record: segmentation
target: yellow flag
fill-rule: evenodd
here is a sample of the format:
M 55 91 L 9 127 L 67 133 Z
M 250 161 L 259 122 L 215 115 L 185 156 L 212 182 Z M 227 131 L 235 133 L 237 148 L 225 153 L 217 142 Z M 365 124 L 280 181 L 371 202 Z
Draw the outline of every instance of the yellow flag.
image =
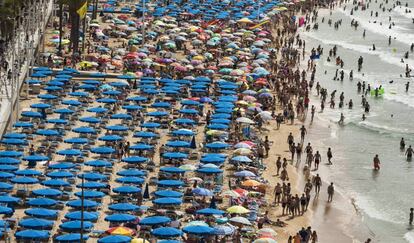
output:
M 87 1 L 85 1 L 85 2 L 77 11 L 78 15 L 79 13 L 80 19 L 82 19 L 86 16 L 87 10 Z

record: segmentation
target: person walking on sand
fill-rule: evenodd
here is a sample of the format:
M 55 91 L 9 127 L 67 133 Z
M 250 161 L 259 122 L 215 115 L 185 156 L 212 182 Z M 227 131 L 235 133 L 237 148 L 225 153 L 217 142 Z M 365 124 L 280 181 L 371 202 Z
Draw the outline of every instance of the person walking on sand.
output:
M 329 147 L 327 152 L 328 164 L 328 165 L 332 165 L 333 164 L 331 160 L 333 156 L 332 152 L 330 147 Z
M 281 168 L 282 167 L 282 163 L 280 155 L 276 161 L 276 164 L 277 172 L 276 176 L 278 176 Z
M 332 182 L 331 183 L 328 187 L 327 189 L 328 195 L 328 202 L 332 202 L 334 193 L 334 186 Z
M 321 178 L 318 173 L 314 178 L 313 183 L 314 181 L 315 189 L 315 193 L 318 195 L 319 194 L 322 182 Z
M 414 218 L 414 208 L 410 208 L 409 220 L 409 224 L 412 225 Z
M 379 154 L 376 154 L 373 160 L 374 166 L 374 170 L 380 170 L 380 161 L 378 155 Z
M 305 134 L 306 136 L 307 131 L 304 125 L 302 125 L 301 129 L 300 127 L 301 136 L 301 140 L 302 144 L 305 138 Z

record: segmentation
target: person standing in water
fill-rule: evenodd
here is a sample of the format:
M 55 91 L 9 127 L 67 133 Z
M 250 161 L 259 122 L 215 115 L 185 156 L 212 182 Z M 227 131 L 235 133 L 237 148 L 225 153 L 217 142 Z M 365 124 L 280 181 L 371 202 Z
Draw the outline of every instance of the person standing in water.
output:
M 380 161 L 378 155 L 379 154 L 376 154 L 373 160 L 374 168 L 374 170 L 380 170 Z
M 331 148 L 329 147 L 327 152 L 328 162 L 329 165 L 333 165 L 332 164 L 331 160 L 333 156 Z
M 412 225 L 414 218 L 414 208 L 410 208 L 409 221 L 409 225 Z
M 405 154 L 407 157 L 407 161 L 411 161 L 412 157 L 412 156 L 414 152 L 413 148 L 412 148 L 410 144 L 409 149 L 408 147 Z
M 327 189 L 328 195 L 328 202 L 332 202 L 333 197 L 334 193 L 334 186 L 332 182 L 331 183 L 328 187 Z
M 400 150 L 405 150 L 405 142 L 404 138 L 401 138 L 400 145 Z

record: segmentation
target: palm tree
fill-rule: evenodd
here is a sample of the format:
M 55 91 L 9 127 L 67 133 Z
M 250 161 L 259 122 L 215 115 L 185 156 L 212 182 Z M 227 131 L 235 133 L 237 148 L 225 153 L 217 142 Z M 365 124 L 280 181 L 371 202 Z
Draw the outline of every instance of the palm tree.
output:
M 84 5 L 87 0 L 60 0 L 61 4 L 67 5 L 71 24 L 70 40 L 72 52 L 73 54 L 78 53 L 79 48 L 80 26 L 80 17 L 77 11 L 80 7 Z

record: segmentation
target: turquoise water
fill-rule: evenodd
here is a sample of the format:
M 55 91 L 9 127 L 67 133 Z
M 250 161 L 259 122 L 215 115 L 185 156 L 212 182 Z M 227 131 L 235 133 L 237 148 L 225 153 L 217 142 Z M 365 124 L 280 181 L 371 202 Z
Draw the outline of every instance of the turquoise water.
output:
M 344 91 L 346 104 L 352 98 L 355 108 L 330 109 L 327 103 L 324 113 L 316 113 L 315 123 L 309 130 L 309 141 L 314 144 L 314 148 L 325 155 L 328 147 L 332 147 L 334 154 L 333 166 L 322 166 L 320 173 L 325 180 L 334 182 L 337 188 L 349 201 L 354 200 L 356 207 L 360 210 L 363 222 L 370 230 L 375 242 L 414 242 L 414 233 L 408 226 L 409 207 L 414 207 L 414 162 L 407 162 L 399 147 L 401 137 L 405 138 L 407 146 L 414 143 L 414 78 L 404 78 L 406 62 L 414 69 L 414 53 L 410 53 L 410 58 L 401 63 L 401 59 L 414 40 L 414 25 L 411 18 L 414 18 L 414 1 L 409 2 L 412 13 L 405 14 L 405 7 L 397 7 L 390 12 L 379 10 L 379 4 L 386 2 L 378 0 L 376 4 L 373 0 L 368 10 L 363 12 L 359 10 L 350 15 L 351 4 L 346 4 L 346 11 L 341 6 L 330 14 L 328 10 L 321 11 L 318 20 L 320 30 L 300 33 L 306 40 L 307 51 L 319 45 L 324 48 L 324 54 L 318 62 L 316 80 L 324 87 L 328 89 L 327 101 L 332 90 L 337 90 L 336 107 L 338 107 L 340 93 Z M 371 108 L 366 120 L 362 122 L 361 94 L 357 93 L 357 81 L 364 81 L 374 87 L 381 85 L 385 88 L 385 96 L 380 98 L 368 97 Z M 344 60 L 345 78 L 343 82 L 333 80 L 337 67 L 333 61 L 327 62 L 328 52 L 336 44 L 338 48 L 337 54 Z M 380 172 L 372 172 L 372 160 L 376 153 L 379 155 L 382 163 Z M 327 24 L 329 18 L 333 22 L 342 19 L 342 25 L 336 30 Z M 357 60 L 360 55 L 364 58 L 363 71 L 357 73 Z M 319 112 L 320 102 L 313 89 L 312 101 Z M 345 126 L 337 125 L 341 113 L 345 114 Z M 357 30 L 351 26 L 351 19 L 356 19 L 360 24 Z M 405 84 L 408 80 L 412 82 L 409 92 L 405 93 Z M 371 10 L 380 12 L 378 18 L 370 17 Z M 351 82 L 348 77 L 349 70 L 354 70 L 354 78 Z M 389 15 L 396 25 L 389 30 Z M 392 44 L 388 47 L 388 35 L 393 36 Z M 391 8 L 395 1 L 389 1 L 385 8 Z M 371 50 L 372 44 L 376 44 L 376 51 Z M 325 22 L 321 23 L 321 18 L 325 16 Z M 366 38 L 362 37 L 365 28 Z

